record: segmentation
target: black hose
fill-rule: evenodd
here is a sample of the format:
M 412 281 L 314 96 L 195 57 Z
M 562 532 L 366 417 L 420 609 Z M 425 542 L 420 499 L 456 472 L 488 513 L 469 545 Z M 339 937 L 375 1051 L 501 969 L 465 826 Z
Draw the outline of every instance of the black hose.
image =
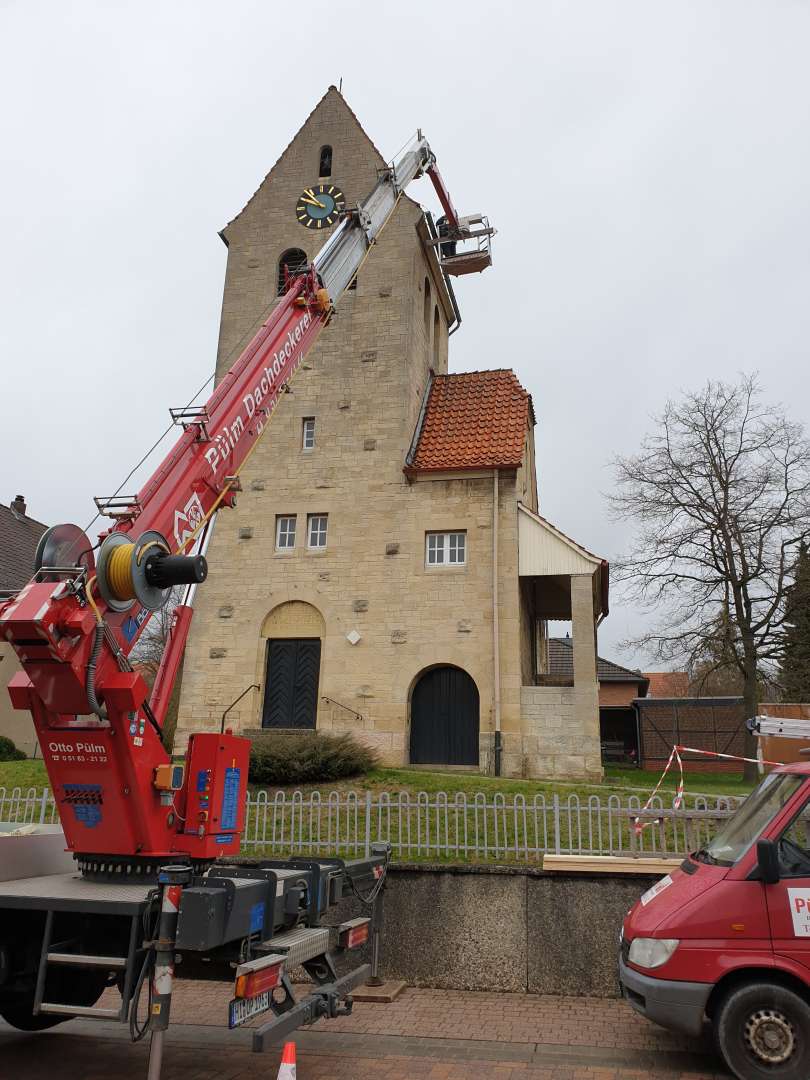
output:
M 146 908 L 143 915 L 143 924 L 144 938 L 147 943 L 147 951 L 130 999 L 129 1028 L 132 1041 L 137 1042 L 141 1040 L 149 1029 L 152 1013 L 152 993 L 151 970 L 154 965 L 155 951 L 152 943 L 158 926 L 159 916 L 159 907 L 150 926 L 149 917 L 150 908 Z M 144 981 L 149 975 L 149 987 L 147 1007 L 147 1017 L 142 1027 L 138 1021 L 138 1007 Z M 160 898 L 159 892 L 153 890 L 147 899 L 154 905 Z
M 151 1009 L 152 1001 L 151 969 L 154 964 L 155 954 L 153 947 L 149 947 L 147 952 L 132 994 L 130 1008 L 129 1025 L 131 1040 L 136 1043 L 143 1038 L 149 1029 L 152 1013 Z M 147 1004 L 147 1016 L 143 1026 L 139 1025 L 138 1018 L 138 1006 L 144 982 L 148 975 L 150 979 Z
M 384 886 L 390 861 L 390 847 L 385 853 L 383 866 L 381 874 L 368 894 L 364 895 L 359 891 L 350 875 L 347 874 L 348 883 L 353 894 L 364 906 L 371 906 L 374 902 Z
M 156 733 L 159 740 L 164 749 L 168 752 L 169 747 L 165 744 L 163 731 L 148 702 L 145 700 L 141 706 L 150 724 Z
M 91 711 L 103 719 L 107 719 L 107 711 L 99 702 L 95 692 L 95 680 L 96 666 L 103 642 L 104 634 L 104 622 L 98 622 L 96 626 L 95 637 L 89 661 L 87 665 L 86 684 L 86 692 Z

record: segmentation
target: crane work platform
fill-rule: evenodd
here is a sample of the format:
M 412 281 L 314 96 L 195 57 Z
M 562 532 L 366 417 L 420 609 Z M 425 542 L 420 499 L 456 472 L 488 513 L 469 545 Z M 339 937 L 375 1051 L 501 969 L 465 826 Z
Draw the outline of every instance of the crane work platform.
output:
M 446 217 L 439 218 L 436 225 L 439 236 L 431 242 L 433 247 L 437 247 L 443 272 L 451 276 L 462 276 L 474 273 L 480 273 L 492 265 L 491 238 L 496 232 L 485 215 L 477 214 L 458 219 L 458 227 L 453 229 Z M 478 224 L 481 228 L 473 228 Z

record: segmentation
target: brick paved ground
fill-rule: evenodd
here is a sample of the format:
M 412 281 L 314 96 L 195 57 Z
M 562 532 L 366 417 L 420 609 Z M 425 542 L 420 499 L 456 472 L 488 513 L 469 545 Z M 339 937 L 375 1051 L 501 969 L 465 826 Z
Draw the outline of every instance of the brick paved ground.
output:
M 411 1077 L 429 1080 L 641 1080 L 706 1080 L 727 1076 L 705 1040 L 697 1045 L 653 1027 L 618 1001 L 408 989 L 396 1002 L 386 1005 L 357 1003 L 352 1017 L 323 1022 L 297 1034 L 299 1080 L 404 1080 Z M 144 1080 L 147 1046 L 132 1046 L 122 1025 L 74 1021 L 37 1036 L 24 1035 L 0 1024 L 0 1078 L 19 1080 Z M 250 1031 L 228 1032 L 224 1025 L 228 988 L 220 984 L 177 983 L 163 1080 L 237 1080 L 276 1076 L 278 1053 L 250 1054 Z

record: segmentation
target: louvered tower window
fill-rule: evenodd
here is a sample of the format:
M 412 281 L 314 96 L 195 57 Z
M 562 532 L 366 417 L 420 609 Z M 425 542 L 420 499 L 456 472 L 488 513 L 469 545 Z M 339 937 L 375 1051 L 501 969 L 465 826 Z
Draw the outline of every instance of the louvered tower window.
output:
M 297 273 L 307 268 L 308 260 L 306 253 L 300 249 L 293 248 L 285 251 L 279 259 L 278 268 L 277 295 L 282 296 L 285 291 L 285 264 L 289 273 Z

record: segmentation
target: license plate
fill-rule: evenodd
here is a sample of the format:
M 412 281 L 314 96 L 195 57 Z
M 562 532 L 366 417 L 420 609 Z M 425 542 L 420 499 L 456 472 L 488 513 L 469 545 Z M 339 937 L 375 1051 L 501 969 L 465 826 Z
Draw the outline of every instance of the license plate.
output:
M 255 1016 L 267 1011 L 271 1006 L 271 990 L 250 998 L 237 998 L 230 1001 L 229 1008 L 229 1028 L 232 1029 L 243 1024 Z

